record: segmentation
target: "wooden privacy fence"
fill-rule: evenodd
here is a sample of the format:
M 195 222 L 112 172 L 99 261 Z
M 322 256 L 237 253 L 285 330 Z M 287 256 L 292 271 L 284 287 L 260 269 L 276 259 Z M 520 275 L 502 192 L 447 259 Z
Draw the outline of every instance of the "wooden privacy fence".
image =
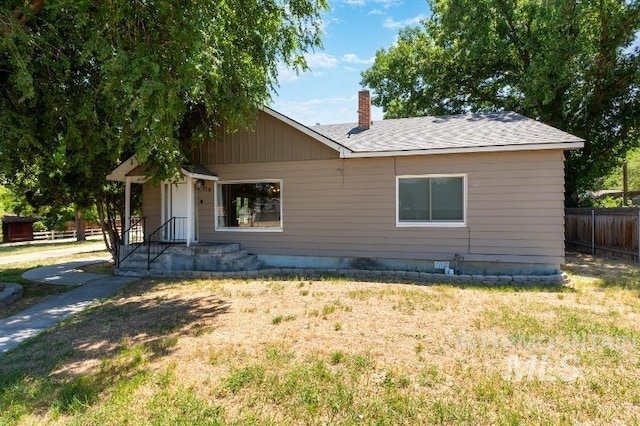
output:
M 565 244 L 567 249 L 603 256 L 621 258 L 640 262 L 640 208 L 567 208 L 565 212 Z

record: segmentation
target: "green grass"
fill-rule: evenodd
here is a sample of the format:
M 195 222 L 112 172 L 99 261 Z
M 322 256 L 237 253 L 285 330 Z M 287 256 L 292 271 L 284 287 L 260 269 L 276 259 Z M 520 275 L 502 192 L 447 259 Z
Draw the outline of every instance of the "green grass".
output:
M 0 244 L 0 257 L 34 253 L 52 250 L 64 249 L 101 243 L 101 240 L 86 240 L 88 241 L 74 242 L 44 243 L 33 242 L 29 244 L 12 246 Z

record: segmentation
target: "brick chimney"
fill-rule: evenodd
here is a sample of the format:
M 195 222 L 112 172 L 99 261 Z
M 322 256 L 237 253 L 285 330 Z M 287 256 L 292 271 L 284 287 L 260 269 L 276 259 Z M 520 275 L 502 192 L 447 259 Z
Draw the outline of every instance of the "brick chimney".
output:
M 369 129 L 371 124 L 371 115 L 370 92 L 367 90 L 360 90 L 358 93 L 358 127 L 362 129 Z

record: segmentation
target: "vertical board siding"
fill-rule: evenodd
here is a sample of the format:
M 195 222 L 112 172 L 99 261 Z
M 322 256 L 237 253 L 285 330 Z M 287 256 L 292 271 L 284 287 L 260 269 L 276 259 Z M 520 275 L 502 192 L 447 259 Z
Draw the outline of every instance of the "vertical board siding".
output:
M 555 150 L 532 152 L 494 153 L 300 161 L 261 162 L 246 164 L 211 163 L 205 166 L 218 173 L 220 181 L 237 180 L 282 179 L 283 232 L 260 233 L 214 230 L 214 194 L 212 182 L 207 182 L 205 189 L 199 193 L 200 241 L 237 242 L 250 252 L 262 254 L 398 258 L 415 259 L 448 259 L 457 253 L 469 260 L 476 260 L 558 264 L 564 263 L 564 183 L 563 152 Z M 451 228 L 424 227 L 396 228 L 396 175 L 466 173 L 468 189 L 467 226 Z
M 228 134 L 223 125 L 219 127 L 215 139 L 197 148 L 194 154 L 194 162 L 205 165 L 224 164 L 237 164 L 318 160 L 339 158 L 339 153 L 320 142 L 264 112 L 260 111 L 253 130 L 241 131 Z
M 639 244 L 640 208 L 601 208 L 595 209 L 582 208 L 578 209 L 566 209 L 565 230 L 567 249 L 599 255 L 639 261 Z

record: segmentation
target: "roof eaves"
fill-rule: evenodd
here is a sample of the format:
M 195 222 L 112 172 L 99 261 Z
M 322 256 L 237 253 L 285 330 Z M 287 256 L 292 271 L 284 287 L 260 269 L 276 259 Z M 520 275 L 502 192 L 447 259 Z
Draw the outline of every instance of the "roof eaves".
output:
M 313 138 L 340 153 L 340 158 L 345 158 L 353 153 L 349 148 L 330 138 L 276 111 L 266 106 L 261 106 L 260 110 L 285 123 L 295 128 L 305 134 Z
M 127 175 L 129 173 L 136 168 L 139 164 L 136 159 L 134 155 L 123 161 L 113 170 L 106 177 L 107 180 L 124 182 Z
M 181 171 L 183 175 L 191 178 L 204 180 L 217 181 L 218 177 L 216 173 L 209 170 L 202 166 L 184 165 L 186 166 L 181 167 Z
M 346 155 L 345 158 L 359 158 L 382 157 L 409 156 L 432 155 L 455 154 L 491 152 L 508 152 L 557 149 L 564 150 L 570 150 L 583 148 L 585 142 L 566 142 L 562 143 L 532 144 L 508 145 L 482 146 L 472 147 L 450 148 L 426 149 L 391 151 L 364 151 L 352 152 Z

